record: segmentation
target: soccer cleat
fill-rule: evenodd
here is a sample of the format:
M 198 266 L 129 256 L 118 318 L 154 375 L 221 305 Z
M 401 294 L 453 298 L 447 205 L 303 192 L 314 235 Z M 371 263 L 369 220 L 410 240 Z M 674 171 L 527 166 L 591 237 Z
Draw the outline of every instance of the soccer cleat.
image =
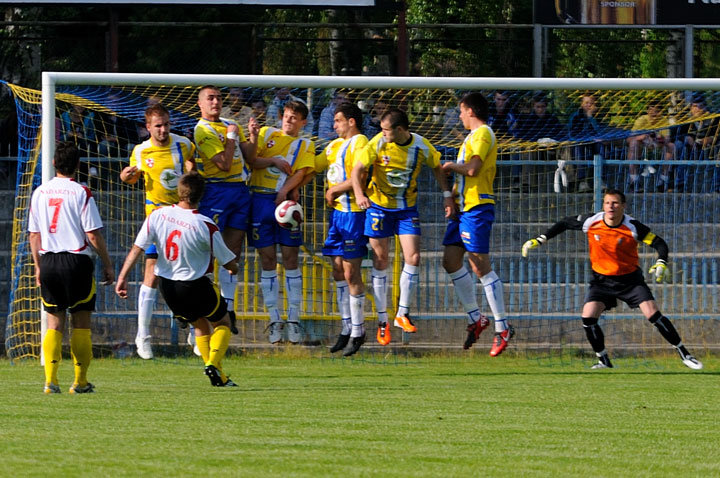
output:
M 207 365 L 204 369 L 204 374 L 208 377 L 210 381 L 212 386 L 220 387 L 225 385 L 222 380 L 221 375 L 218 369 L 213 365 Z
M 293 321 L 287 321 L 287 329 L 288 341 L 294 344 L 299 344 L 302 340 L 302 329 L 299 322 Z
M 334 353 L 343 349 L 346 347 L 350 340 L 350 335 L 340 334 L 337 339 L 336 343 L 329 349 L 330 353 Z
M 153 354 L 151 346 L 151 336 L 148 336 L 142 337 L 136 337 L 135 341 L 137 349 L 137 353 L 139 357 L 146 360 L 153 359 Z
M 94 393 L 94 385 L 88 382 L 87 384 L 83 385 L 82 386 L 76 383 L 71 386 L 69 390 L 70 395 L 71 394 L 75 394 Z
M 282 339 L 282 335 L 284 324 L 279 321 L 270 322 L 268 326 L 269 332 L 269 343 L 274 344 L 279 343 Z
M 59 385 L 58 385 L 51 383 L 47 383 L 49 384 L 45 384 L 43 392 L 46 394 L 60 394 L 61 392 Z
M 237 327 L 237 320 L 236 315 L 234 311 L 228 311 L 228 313 L 230 321 L 230 330 L 232 334 L 237 335 L 239 334 L 239 331 Z
M 680 356 L 682 360 L 683 364 L 690 368 L 695 370 L 699 370 L 703 368 L 703 364 L 693 356 L 689 353 L 685 347 L 681 345 L 677 349 Z
M 377 336 L 377 342 L 381 345 L 385 346 L 389 344 L 391 340 L 391 335 L 389 327 L 387 322 L 382 322 L 384 323 L 379 323 L 378 327 Z
M 466 350 L 470 348 L 477 340 L 479 336 L 485 328 L 487 328 L 489 324 L 489 319 L 485 316 L 481 314 L 478 320 L 467 326 L 467 330 L 468 334 L 466 339 L 463 345 L 463 349 Z
M 397 327 L 402 328 L 404 332 L 411 333 L 417 332 L 417 328 L 412 322 L 409 317 L 397 316 L 394 321 L 394 325 Z
M 606 353 L 601 355 L 598 358 L 599 361 L 590 368 L 592 369 L 597 369 L 614 368 L 613 365 L 610 360 L 608 355 Z
M 347 349 L 343 354 L 344 357 L 348 357 L 353 355 L 358 352 L 362 345 L 365 343 L 366 335 L 364 332 L 363 335 L 359 337 L 353 337 L 350 348 Z
M 495 333 L 493 345 L 490 351 L 490 356 L 494 357 L 500 355 L 504 351 L 507 346 L 508 342 L 514 335 L 514 329 L 512 326 L 508 326 L 508 328 L 504 331 L 499 333 Z
M 237 387 L 239 386 L 228 377 L 227 381 L 221 385 L 218 386 L 220 387 Z

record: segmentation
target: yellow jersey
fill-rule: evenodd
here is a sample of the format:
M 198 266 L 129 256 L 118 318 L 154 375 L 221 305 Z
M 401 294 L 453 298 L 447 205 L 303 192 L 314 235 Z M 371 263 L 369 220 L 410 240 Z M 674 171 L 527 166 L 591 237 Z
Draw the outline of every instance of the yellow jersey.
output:
M 315 146 L 313 141 L 305 138 L 292 137 L 273 127 L 265 126 L 259 130 L 257 157 L 269 158 L 280 157 L 291 165 L 292 174 L 304 168 L 314 168 L 315 158 Z M 287 175 L 272 165 L 266 168 L 255 168 L 251 176 L 250 187 L 252 191 L 262 193 L 276 193 L 281 189 L 288 177 Z
M 480 204 L 495 204 L 493 185 L 496 173 L 497 143 L 493 130 L 487 125 L 483 125 L 470 132 L 463 142 L 458 154 L 457 163 L 462 164 L 470 161 L 474 156 L 478 156 L 482 163 L 479 172 L 474 176 L 467 176 L 460 174 L 455 174 L 455 190 L 458 197 L 459 211 L 467 211 Z
M 219 122 L 213 122 L 203 119 L 198 122 L 194 129 L 194 140 L 199 153 L 197 164 L 198 171 L 209 183 L 227 182 L 231 183 L 240 182 L 248 182 L 250 170 L 244 159 L 240 146 L 246 139 L 243 130 L 236 121 L 221 117 Z M 211 159 L 219 153 L 223 153 L 225 149 L 227 126 L 233 123 L 239 127 L 238 139 L 235 143 L 235 149 L 232 163 L 229 171 L 221 171 Z
M 632 130 L 657 130 L 670 125 L 668 118 L 661 116 L 658 117 L 653 121 L 648 114 L 638 117 L 633 126 Z M 670 137 L 670 133 L 669 129 L 662 129 L 657 132 L 657 134 L 669 140 Z
M 328 188 L 343 182 L 350 178 L 354 165 L 364 148 L 368 143 L 367 137 L 361 134 L 357 134 L 349 139 L 338 138 L 330 142 L 326 148 L 315 158 L 315 170 L 318 174 L 327 169 L 326 175 Z M 335 209 L 342 212 L 361 212 L 362 210 L 357 204 L 352 189 L 336 197 Z
M 440 154 L 428 140 L 412 132 L 409 144 L 403 146 L 386 141 L 380 132 L 373 139 L 369 141 L 359 159 L 366 168 L 372 167 L 371 181 L 368 187 L 370 201 L 381 208 L 388 209 L 401 210 L 415 207 L 417 199 L 417 179 L 423 163 L 434 169 L 440 165 Z
M 178 181 L 184 170 L 184 161 L 194 158 L 195 150 L 194 144 L 186 137 L 170 133 L 170 143 L 166 146 L 155 146 L 150 139 L 134 147 L 130 159 L 130 166 L 135 166 L 143 173 L 144 177 L 146 197 L 145 211 L 148 216 L 153 211 L 162 206 L 174 204 L 179 201 L 177 190 Z

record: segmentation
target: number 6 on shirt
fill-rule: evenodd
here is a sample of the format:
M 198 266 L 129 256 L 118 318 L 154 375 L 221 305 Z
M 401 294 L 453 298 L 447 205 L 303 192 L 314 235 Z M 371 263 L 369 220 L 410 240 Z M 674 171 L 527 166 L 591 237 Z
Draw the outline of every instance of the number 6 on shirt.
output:
M 168 236 L 166 242 L 165 253 L 166 257 L 169 261 L 173 261 L 177 260 L 179 253 L 179 245 L 173 241 L 181 236 L 181 231 L 177 230 L 173 230 Z

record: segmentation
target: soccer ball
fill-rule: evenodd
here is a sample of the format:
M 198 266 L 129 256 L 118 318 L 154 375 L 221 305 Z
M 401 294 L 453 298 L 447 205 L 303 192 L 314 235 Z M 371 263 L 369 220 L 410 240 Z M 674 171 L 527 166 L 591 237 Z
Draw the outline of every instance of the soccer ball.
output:
M 291 200 L 285 200 L 276 207 L 275 212 L 275 218 L 280 226 L 287 229 L 298 229 L 303 220 L 303 210 L 300 204 Z

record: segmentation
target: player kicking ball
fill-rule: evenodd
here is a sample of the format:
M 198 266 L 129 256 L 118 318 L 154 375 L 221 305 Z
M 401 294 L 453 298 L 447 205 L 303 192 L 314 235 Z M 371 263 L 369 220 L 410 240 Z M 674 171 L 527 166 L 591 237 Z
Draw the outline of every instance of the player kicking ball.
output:
M 218 227 L 211 219 L 198 213 L 197 207 L 204 190 L 204 179 L 195 171 L 183 174 L 178 183 L 178 205 L 162 207 L 152 212 L 143 225 L 118 277 L 116 292 L 123 300 L 128 297 L 128 274 L 144 250 L 154 243 L 158 249 L 158 259 L 155 266 L 155 275 L 160 278 L 159 289 L 176 319 L 189 323 L 195 327 L 196 341 L 205 365 L 205 372 L 213 386 L 222 387 L 237 386 L 223 373 L 222 362 L 229 344 L 231 334 L 226 302 L 221 298 L 218 288 L 212 281 L 214 259 L 232 274 L 237 274 L 238 268 L 235 254 L 225 245 Z
M 583 216 L 568 217 L 554 224 L 542 236 L 526 241 L 522 248 L 522 256 L 527 257 L 529 251 L 567 230 L 582 230 L 588 237 L 590 257 L 593 274 L 582 311 L 582 322 L 587 338 L 599 360 L 592 369 L 614 368 L 605 349 L 604 334 L 597 321 L 603 312 L 616 306 L 618 298 L 633 308 L 639 308 L 648 321 L 655 326 L 666 341 L 676 348 L 684 364 L 691 369 L 703 369 L 702 363 L 689 353 L 672 323 L 659 310 L 652 293 L 646 283 L 639 265 L 637 246 L 640 241 L 657 250 L 659 258 L 650 270 L 659 284 L 667 273 L 668 247 L 665 241 L 646 226 L 625 213 L 626 205 L 625 194 L 611 188 L 604 193 L 602 212 Z

